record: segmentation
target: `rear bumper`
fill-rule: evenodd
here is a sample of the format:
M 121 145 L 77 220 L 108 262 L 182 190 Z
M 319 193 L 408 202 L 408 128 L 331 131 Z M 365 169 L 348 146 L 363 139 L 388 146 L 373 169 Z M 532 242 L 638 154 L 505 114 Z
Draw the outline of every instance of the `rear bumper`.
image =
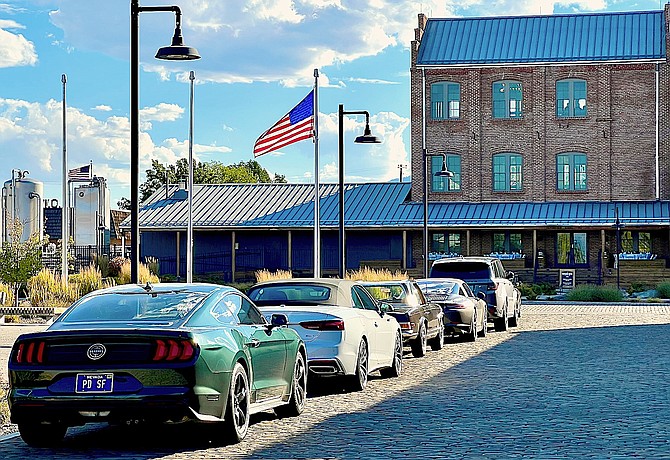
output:
M 331 359 L 309 359 L 307 364 L 309 372 L 315 375 L 326 376 L 341 375 L 345 374 L 344 368 L 339 360 L 335 358 Z

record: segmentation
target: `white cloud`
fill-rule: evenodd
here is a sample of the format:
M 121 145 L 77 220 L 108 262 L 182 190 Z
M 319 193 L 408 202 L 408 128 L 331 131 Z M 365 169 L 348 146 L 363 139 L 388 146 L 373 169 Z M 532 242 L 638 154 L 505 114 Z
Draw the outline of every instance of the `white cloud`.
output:
M 23 35 L 10 32 L 6 29 L 23 29 L 23 26 L 11 20 L 0 20 L 0 68 L 16 67 L 29 65 L 33 66 L 37 63 L 38 59 L 35 49 L 34 44 L 26 39 Z
M 92 110 L 101 111 L 105 112 L 112 111 L 112 107 L 107 105 L 98 105 L 94 107 L 93 106 Z
M 382 85 L 397 85 L 401 83 L 387 80 L 380 79 L 360 78 L 349 78 L 348 81 L 352 82 L 365 84 Z
M 62 105 L 60 101 L 50 100 L 45 103 L 30 102 L 22 100 L 0 98 L 0 160 L 10 168 L 29 170 L 32 178 L 44 182 L 48 198 L 59 196 L 62 166 Z M 67 137 L 68 167 L 72 168 L 93 162 L 94 174 L 107 178 L 114 203 L 122 196 L 129 196 L 130 121 L 127 117 L 111 116 L 104 119 L 98 119 L 87 114 L 75 107 L 69 106 L 67 110 Z M 188 157 L 188 141 L 171 138 L 157 144 L 148 132 L 140 132 L 140 170 L 143 174 L 154 158 L 162 163 L 175 163 L 177 159 Z M 180 116 L 180 108 L 172 104 L 160 104 L 142 110 L 142 116 L 155 121 L 170 121 Z M 222 154 L 231 152 L 230 147 L 195 143 L 193 147 L 194 155 Z

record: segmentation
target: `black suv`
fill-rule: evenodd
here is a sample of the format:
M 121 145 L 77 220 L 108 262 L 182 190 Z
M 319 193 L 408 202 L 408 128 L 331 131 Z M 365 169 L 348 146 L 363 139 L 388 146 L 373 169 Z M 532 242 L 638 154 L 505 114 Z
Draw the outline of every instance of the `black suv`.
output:
M 482 292 L 486 295 L 489 321 L 493 321 L 496 331 L 505 331 L 510 326 L 517 326 L 520 315 L 521 300 L 520 293 L 514 284 L 514 273 L 505 270 L 498 258 L 489 257 L 467 256 L 469 257 L 461 257 L 440 259 L 434 262 L 430 271 L 429 278 L 457 278 L 466 281 L 475 293 Z

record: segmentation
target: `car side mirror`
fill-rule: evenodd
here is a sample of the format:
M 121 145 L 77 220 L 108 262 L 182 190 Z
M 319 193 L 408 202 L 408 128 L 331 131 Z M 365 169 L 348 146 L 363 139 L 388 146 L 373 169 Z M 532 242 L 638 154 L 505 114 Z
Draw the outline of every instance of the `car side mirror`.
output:
M 380 305 L 380 309 L 381 313 L 384 313 L 393 312 L 394 310 L 393 306 L 390 304 L 385 302 L 381 302 Z
M 515 273 L 511 271 L 508 271 L 506 275 L 506 278 L 513 281 L 515 278 Z
M 281 327 L 289 325 L 288 324 L 288 319 L 286 315 L 284 314 L 272 314 L 270 327 L 273 328 Z
M 480 291 L 478 291 L 476 295 L 476 296 L 482 300 L 486 301 L 486 294 L 484 292 Z

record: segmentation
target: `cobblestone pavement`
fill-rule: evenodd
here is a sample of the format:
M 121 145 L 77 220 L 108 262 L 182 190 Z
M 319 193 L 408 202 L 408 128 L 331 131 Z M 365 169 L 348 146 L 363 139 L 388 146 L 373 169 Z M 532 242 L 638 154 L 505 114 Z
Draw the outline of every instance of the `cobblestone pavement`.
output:
M 101 425 L 70 429 L 62 447 L 55 449 L 30 449 L 17 437 L 1 440 L 0 448 L 5 459 L 43 458 L 131 458 L 135 459 L 290 458 L 481 458 L 485 459 L 516 458 L 563 459 L 588 458 L 670 458 L 670 388 L 667 384 L 670 367 L 670 306 L 525 305 L 519 327 L 508 333 L 492 333 L 474 343 L 451 341 L 440 352 L 432 352 L 417 360 L 406 354 L 404 374 L 398 379 L 373 378 L 363 393 L 341 393 L 336 386 L 310 392 L 307 409 L 299 418 L 279 419 L 269 412 L 255 416 L 246 441 L 229 447 L 212 430 L 205 433 L 194 425 L 124 428 Z

